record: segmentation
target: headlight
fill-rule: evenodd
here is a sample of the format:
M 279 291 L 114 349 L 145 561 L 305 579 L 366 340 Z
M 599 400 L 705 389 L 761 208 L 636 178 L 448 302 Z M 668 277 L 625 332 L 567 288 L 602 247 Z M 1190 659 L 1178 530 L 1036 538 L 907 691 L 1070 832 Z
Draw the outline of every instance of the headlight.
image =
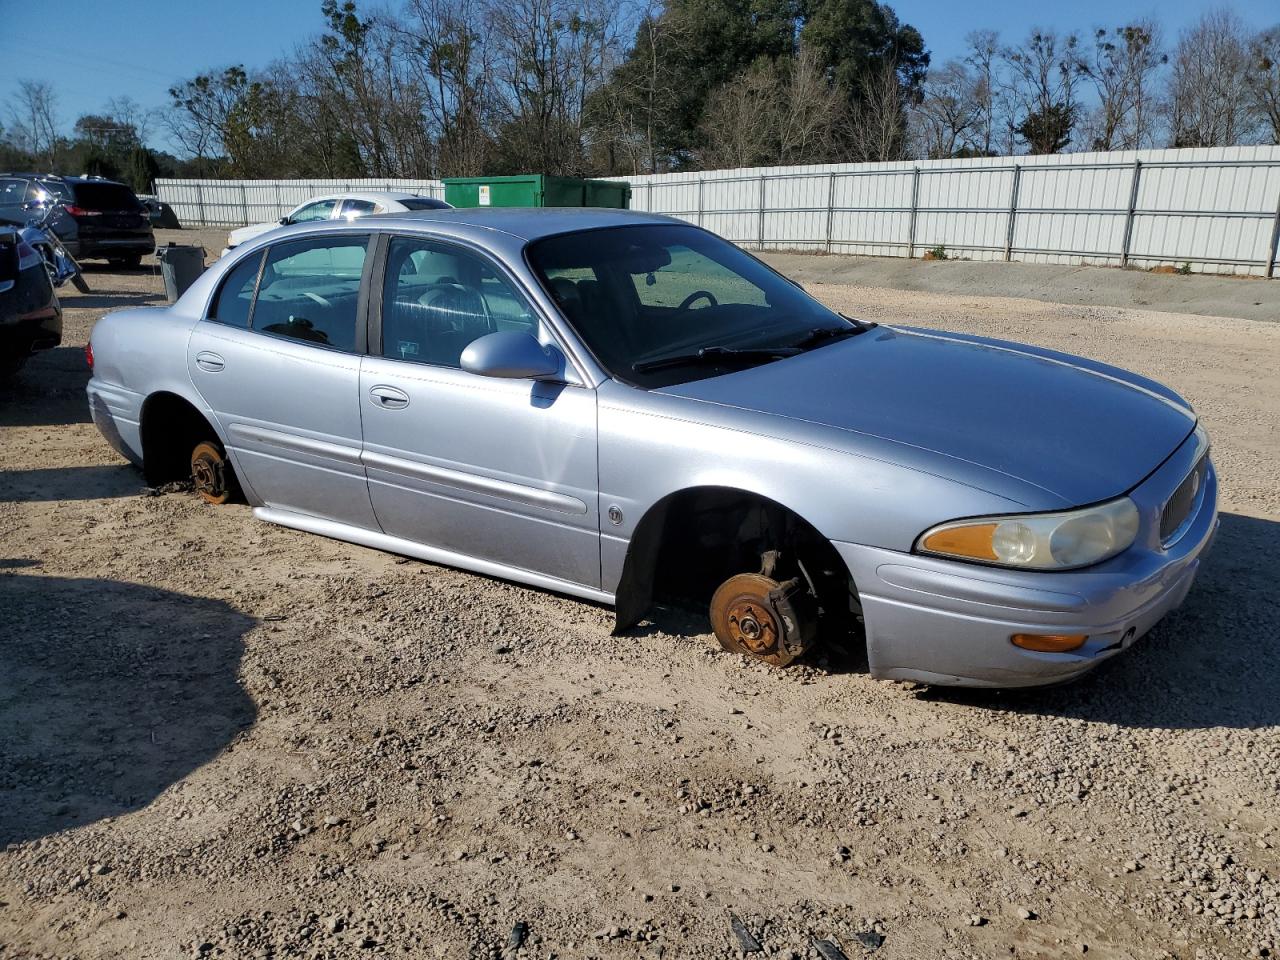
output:
M 1097 506 L 1063 513 L 987 517 L 943 524 L 927 531 L 917 540 L 918 552 L 1015 568 L 1046 570 L 1072 569 L 1098 563 L 1121 552 L 1132 544 L 1138 532 L 1139 516 L 1137 508 L 1127 496 Z

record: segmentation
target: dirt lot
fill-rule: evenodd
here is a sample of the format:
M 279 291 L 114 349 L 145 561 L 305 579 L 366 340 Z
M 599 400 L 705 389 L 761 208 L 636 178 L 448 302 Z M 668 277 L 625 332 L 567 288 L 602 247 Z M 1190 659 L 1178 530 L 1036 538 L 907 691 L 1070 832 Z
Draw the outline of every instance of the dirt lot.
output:
M 876 958 L 991 957 L 1209 958 L 1274 955 L 1280 943 L 1280 393 L 1280 323 L 821 284 L 811 287 L 822 299 L 867 317 L 985 332 L 1087 354 L 1166 381 L 1200 407 L 1214 440 L 1223 489 L 1223 525 L 1215 551 L 1187 604 L 1137 647 L 1076 686 L 1012 695 L 917 690 L 869 679 L 848 655 L 776 672 L 719 652 L 710 636 L 672 622 L 613 638 L 607 609 L 265 525 L 242 506 L 208 507 L 187 493 L 151 493 L 87 423 L 82 347 L 96 318 L 109 309 L 159 301 L 155 276 L 92 271 L 90 296 L 68 293 L 65 346 L 34 361 L 0 405 L 0 957 L 501 957 L 518 920 L 528 926 L 521 957 L 726 957 L 741 949 L 729 926 L 734 913 L 772 955 L 817 958 L 811 937 L 835 939 L 849 958 Z M 1256 288 L 1280 300 L 1280 284 Z

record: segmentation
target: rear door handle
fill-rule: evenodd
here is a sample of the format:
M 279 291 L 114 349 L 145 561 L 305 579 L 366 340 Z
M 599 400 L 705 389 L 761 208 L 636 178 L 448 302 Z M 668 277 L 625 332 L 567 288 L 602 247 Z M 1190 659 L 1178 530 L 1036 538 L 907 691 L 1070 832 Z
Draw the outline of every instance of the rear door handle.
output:
M 380 385 L 370 388 L 370 394 L 375 405 L 387 409 L 399 409 L 409 406 L 409 396 L 405 392 L 393 387 Z
M 209 372 L 217 372 L 223 370 L 225 365 L 224 359 L 219 355 L 215 353 L 207 351 L 201 351 L 196 354 L 195 359 L 196 365 Z

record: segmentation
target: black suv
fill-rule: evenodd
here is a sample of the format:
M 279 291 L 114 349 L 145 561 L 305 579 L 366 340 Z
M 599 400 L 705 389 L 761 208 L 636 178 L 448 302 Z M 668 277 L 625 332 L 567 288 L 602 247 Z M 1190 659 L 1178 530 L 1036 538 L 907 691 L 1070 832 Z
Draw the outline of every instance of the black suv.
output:
M 38 216 L 49 203 L 62 202 L 48 223 L 75 259 L 104 259 L 116 265 L 137 267 L 143 255 L 154 252 L 155 239 L 146 209 L 127 185 L 97 177 L 63 177 L 50 174 L 0 173 L 0 218 L 11 220 Z

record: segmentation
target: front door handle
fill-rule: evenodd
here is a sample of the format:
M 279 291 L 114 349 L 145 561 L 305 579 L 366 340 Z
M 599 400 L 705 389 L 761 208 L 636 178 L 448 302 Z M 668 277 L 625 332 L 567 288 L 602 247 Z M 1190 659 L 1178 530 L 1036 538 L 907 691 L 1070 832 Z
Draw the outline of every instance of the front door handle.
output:
M 409 406 L 409 396 L 405 392 L 393 387 L 380 385 L 370 388 L 370 394 L 374 404 L 385 409 L 399 409 Z
M 207 351 L 201 351 L 196 354 L 195 359 L 196 365 L 202 369 L 211 372 L 218 372 L 224 369 L 225 363 L 223 358 L 219 355 L 215 353 Z

